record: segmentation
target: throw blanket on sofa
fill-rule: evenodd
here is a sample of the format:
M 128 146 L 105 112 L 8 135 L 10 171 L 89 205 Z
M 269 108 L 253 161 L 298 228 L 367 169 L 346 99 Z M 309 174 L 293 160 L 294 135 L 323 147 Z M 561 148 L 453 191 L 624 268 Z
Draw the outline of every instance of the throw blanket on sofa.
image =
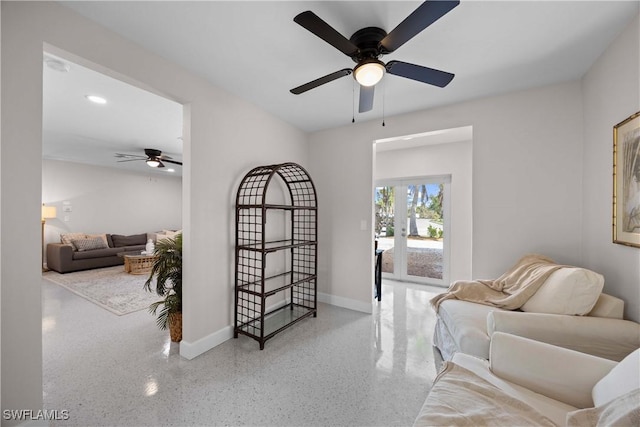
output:
M 640 389 L 635 389 L 603 405 L 593 408 L 580 409 L 567 414 L 567 426 L 571 427 L 594 426 L 636 426 L 640 425 Z
M 496 307 L 508 310 L 514 310 L 520 308 L 544 283 L 553 272 L 565 266 L 557 264 L 549 258 L 539 255 L 525 255 L 514 266 L 500 277 L 494 280 L 456 281 L 449 288 L 447 292 L 436 296 L 430 302 L 436 311 L 442 301 L 449 299 L 458 299 Z
M 470 371 L 451 362 L 444 362 L 443 368 L 435 379 L 434 384 L 415 422 L 413 427 L 435 426 L 556 426 L 553 422 L 526 403 L 509 395 L 495 386 Z

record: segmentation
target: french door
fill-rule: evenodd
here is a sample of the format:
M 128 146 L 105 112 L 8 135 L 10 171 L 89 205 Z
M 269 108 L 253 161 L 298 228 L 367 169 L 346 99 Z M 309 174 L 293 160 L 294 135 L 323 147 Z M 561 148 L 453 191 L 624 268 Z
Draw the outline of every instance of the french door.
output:
M 383 276 L 398 280 L 445 286 L 448 282 L 449 256 L 449 206 L 450 176 L 440 176 L 381 181 L 376 184 L 374 200 L 375 206 L 375 230 L 378 249 L 383 250 L 382 259 L 382 268 Z

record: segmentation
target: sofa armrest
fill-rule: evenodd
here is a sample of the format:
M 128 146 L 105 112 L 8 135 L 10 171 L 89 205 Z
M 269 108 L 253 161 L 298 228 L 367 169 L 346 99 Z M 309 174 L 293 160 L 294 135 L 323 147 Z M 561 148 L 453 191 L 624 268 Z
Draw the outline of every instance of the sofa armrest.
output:
M 47 268 L 62 273 L 69 271 L 71 269 L 71 265 L 73 258 L 73 249 L 70 245 L 58 243 L 48 243 L 46 253 Z
M 497 332 L 492 335 L 490 350 L 490 369 L 497 376 L 505 380 L 516 384 L 535 392 L 578 408 L 593 407 L 592 392 L 594 385 L 612 369 L 616 366 L 616 362 L 552 345 L 513 335 Z
M 588 316 L 597 317 L 601 317 L 623 319 L 624 307 L 624 300 L 604 293 L 601 293 L 593 308 L 588 314 Z
M 490 337 L 495 332 L 504 332 L 570 349 L 615 361 L 621 360 L 640 346 L 640 324 L 626 320 L 585 316 L 576 316 L 508 311 L 492 311 L 487 316 L 487 333 Z

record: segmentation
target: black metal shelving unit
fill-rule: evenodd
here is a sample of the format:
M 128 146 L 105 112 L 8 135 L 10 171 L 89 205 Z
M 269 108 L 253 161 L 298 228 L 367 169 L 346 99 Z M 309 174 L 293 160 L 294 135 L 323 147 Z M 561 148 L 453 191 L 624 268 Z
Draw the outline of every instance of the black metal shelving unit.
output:
M 246 174 L 238 189 L 236 201 L 235 303 L 234 339 L 240 334 L 248 336 L 258 341 L 262 350 L 266 341 L 285 329 L 303 319 L 317 316 L 317 200 L 314 184 L 305 169 L 293 162 L 274 165 L 256 167 Z M 268 188 L 278 188 L 279 183 L 287 202 L 268 203 Z M 276 302 L 268 305 L 269 297 Z M 276 268 L 269 268 L 271 263 L 276 264 Z

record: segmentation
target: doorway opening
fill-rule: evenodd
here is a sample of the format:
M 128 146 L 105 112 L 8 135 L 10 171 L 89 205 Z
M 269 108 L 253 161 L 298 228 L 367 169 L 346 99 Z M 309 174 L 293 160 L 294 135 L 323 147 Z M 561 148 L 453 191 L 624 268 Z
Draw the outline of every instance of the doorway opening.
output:
M 144 85 L 48 44 L 43 52 L 42 183 L 42 204 L 53 212 L 42 224 L 43 279 L 43 347 L 72 339 L 73 334 L 59 325 L 78 324 L 86 327 L 85 321 L 101 318 L 111 318 L 109 324 L 124 331 L 128 324 L 114 319 L 127 319 L 142 314 L 139 319 L 152 337 L 157 337 L 156 319 L 146 310 L 159 297 L 143 288 L 150 269 L 147 241 L 173 237 L 183 228 L 182 213 L 184 186 L 182 175 L 183 143 L 184 113 L 182 104 L 152 91 Z M 81 313 L 60 309 L 70 304 L 82 306 L 78 301 L 91 303 Z M 44 358 L 45 374 L 52 372 L 51 365 L 45 364 L 53 358 Z M 177 354 L 180 346 L 174 344 L 172 352 Z M 50 245 L 52 256 L 50 260 L 47 251 Z M 153 157 L 146 153 L 153 148 Z
M 374 228 L 372 237 L 376 239 L 377 250 L 374 266 L 380 266 L 381 274 L 375 269 L 376 290 L 373 295 L 378 296 L 377 289 L 378 278 L 444 287 L 456 280 L 469 279 L 472 275 L 472 145 L 472 125 L 376 140 L 373 145 L 372 218 Z

